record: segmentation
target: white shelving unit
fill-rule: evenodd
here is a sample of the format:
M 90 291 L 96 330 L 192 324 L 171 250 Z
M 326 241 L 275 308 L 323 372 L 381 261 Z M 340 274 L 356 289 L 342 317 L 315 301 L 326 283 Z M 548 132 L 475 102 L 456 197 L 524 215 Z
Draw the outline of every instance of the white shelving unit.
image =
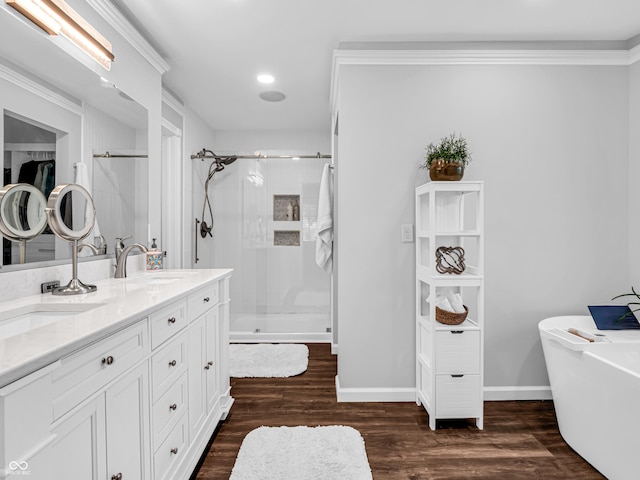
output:
M 430 182 L 416 188 L 416 403 L 423 406 L 429 415 L 429 427 L 435 431 L 437 419 L 474 418 L 477 428 L 483 429 L 483 413 L 484 305 L 484 281 L 483 182 L 471 181 L 454 182 Z M 435 320 L 435 299 L 437 294 L 445 294 L 450 290 L 460 293 L 469 311 L 466 321 L 458 325 L 446 325 Z M 449 273 L 441 274 L 436 269 L 436 249 L 442 246 L 449 247 L 460 247 L 464 248 L 465 270 L 460 274 Z

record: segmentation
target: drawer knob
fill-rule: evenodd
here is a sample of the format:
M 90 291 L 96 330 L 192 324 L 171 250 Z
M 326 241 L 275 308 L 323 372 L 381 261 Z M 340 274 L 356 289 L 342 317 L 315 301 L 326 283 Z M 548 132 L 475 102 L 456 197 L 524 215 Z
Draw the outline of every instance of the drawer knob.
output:
M 464 330 L 451 330 L 450 333 L 453 334 L 463 334 L 464 332 Z
M 212 366 L 213 364 L 213 362 L 212 361 L 208 361 L 207 364 L 208 366 Z
M 169 407 L 171 411 L 172 409 L 174 412 L 177 408 L 177 404 L 173 403 L 175 404 L 171 404 Z
M 176 447 L 172 448 L 171 447 L 170 453 L 173 454 L 177 454 L 178 452 L 178 448 Z
M 210 297 L 204 297 L 203 301 L 206 303 L 208 303 L 210 301 Z
M 208 370 L 212 367 L 211 366 L 208 362 L 208 364 L 204 366 L 205 371 L 206 370 Z
M 113 356 L 108 356 L 104 358 L 103 357 L 101 361 L 102 365 L 109 365 L 113 364 L 114 360 Z
M 111 480 L 122 480 L 122 473 L 118 473 L 116 474 L 111 476 Z
M 176 322 L 176 318 L 174 317 L 170 317 L 169 319 L 168 317 L 168 321 L 170 324 L 174 324 Z
M 176 366 L 177 363 L 175 359 L 169 362 L 169 366 L 172 367 Z
M 461 378 L 465 376 L 462 374 L 451 374 L 451 377 L 454 378 Z

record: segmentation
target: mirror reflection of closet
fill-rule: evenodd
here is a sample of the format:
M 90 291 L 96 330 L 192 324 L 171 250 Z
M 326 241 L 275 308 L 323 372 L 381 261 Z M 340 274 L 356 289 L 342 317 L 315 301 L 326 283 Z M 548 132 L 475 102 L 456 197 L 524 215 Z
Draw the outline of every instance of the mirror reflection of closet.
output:
M 32 185 L 42 192 L 46 199 L 56 184 L 56 132 L 35 121 L 5 110 L 4 115 L 4 144 L 3 185 L 22 183 Z M 35 239 L 27 243 L 27 261 L 31 262 L 51 260 L 55 259 L 55 238 L 48 225 L 43 232 Z M 11 265 L 19 263 L 19 245 L 3 237 L 2 246 L 2 265 Z

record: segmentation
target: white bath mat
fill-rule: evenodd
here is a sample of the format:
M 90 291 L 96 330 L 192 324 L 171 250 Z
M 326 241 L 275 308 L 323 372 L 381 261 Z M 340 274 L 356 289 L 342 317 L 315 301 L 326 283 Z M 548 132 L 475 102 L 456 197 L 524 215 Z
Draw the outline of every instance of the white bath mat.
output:
M 372 474 L 369 465 L 363 440 L 359 432 L 353 428 L 345 426 L 324 426 L 314 427 L 299 426 L 295 427 L 260 427 L 250 432 L 243 441 L 229 480 L 372 480 Z
M 230 344 L 230 377 L 286 377 L 298 375 L 306 371 L 308 364 L 308 346 L 301 344 Z

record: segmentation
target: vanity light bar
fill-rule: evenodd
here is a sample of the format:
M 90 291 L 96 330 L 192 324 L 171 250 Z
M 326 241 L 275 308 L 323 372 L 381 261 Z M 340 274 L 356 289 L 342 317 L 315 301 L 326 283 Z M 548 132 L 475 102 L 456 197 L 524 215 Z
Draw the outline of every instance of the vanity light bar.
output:
M 22 14 L 50 35 L 56 35 L 61 34 L 90 56 L 107 70 L 111 69 L 111 62 L 115 60 L 112 50 L 111 43 L 107 40 L 66 3 L 62 0 L 6 0 L 7 4 Z

